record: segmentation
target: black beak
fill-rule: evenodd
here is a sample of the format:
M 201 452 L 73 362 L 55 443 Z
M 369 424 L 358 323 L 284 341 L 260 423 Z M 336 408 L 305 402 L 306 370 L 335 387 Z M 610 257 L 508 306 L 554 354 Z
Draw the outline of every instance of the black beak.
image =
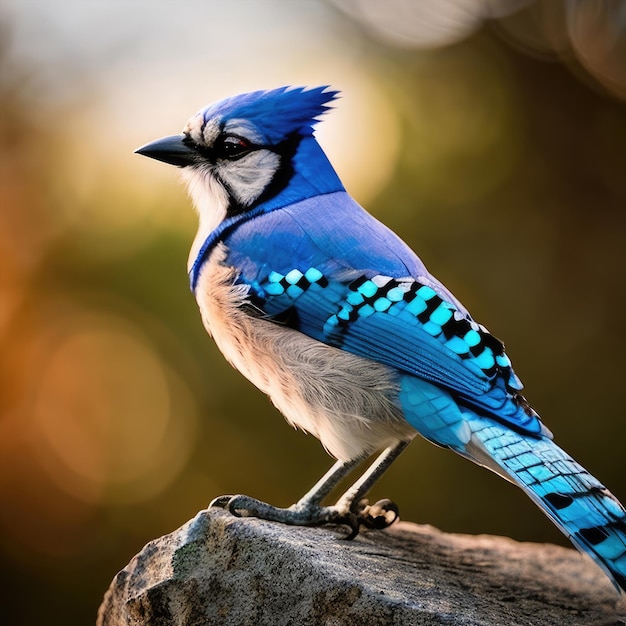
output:
M 137 149 L 135 153 L 155 159 L 176 166 L 183 167 L 197 162 L 199 157 L 198 153 L 194 148 L 193 144 L 189 143 L 185 135 L 180 134 L 162 138 L 147 144 Z

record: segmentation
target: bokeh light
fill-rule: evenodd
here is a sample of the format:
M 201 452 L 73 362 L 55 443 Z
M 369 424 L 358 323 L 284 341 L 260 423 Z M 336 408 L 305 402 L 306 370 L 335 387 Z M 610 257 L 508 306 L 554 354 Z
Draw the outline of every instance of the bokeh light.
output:
M 405 0 L 389 0 L 383 3 L 372 0 L 332 0 L 333 4 L 361 23 L 375 36 L 390 45 L 402 48 L 417 49 L 438 48 L 451 45 L 462 41 L 478 29 L 486 19 L 506 16 L 529 4 L 531 0 L 423 0 L 419 2 L 412 2 Z
M 169 370 L 137 328 L 128 327 L 111 315 L 107 318 L 81 313 L 74 317 L 65 315 L 60 329 L 55 329 L 61 336 L 55 339 L 42 338 L 43 342 L 50 344 L 42 361 L 42 371 L 36 387 L 32 412 L 35 428 L 41 439 L 40 450 L 51 481 L 71 495 L 91 503 L 102 503 L 105 499 L 140 500 L 155 496 L 177 475 L 190 452 L 196 418 L 190 398 L 183 382 Z

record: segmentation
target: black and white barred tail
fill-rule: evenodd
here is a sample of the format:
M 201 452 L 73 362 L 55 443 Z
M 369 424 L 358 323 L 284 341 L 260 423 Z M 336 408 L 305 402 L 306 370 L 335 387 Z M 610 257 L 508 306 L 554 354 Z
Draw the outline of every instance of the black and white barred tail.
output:
M 521 487 L 581 552 L 589 554 L 609 576 L 619 590 L 626 591 L 626 511 L 617 499 L 592 475 L 547 437 L 538 438 L 521 434 L 492 421 L 474 417 L 470 422 L 472 426 L 472 438 L 466 450 L 472 457 Z

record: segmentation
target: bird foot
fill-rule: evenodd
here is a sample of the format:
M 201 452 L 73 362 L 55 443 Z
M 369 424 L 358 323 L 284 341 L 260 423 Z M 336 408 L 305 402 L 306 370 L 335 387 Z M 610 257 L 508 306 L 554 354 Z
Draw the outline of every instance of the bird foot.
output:
M 254 517 L 290 525 L 311 526 L 320 526 L 330 524 L 346 525 L 350 528 L 350 532 L 346 539 L 351 540 L 358 535 L 360 526 L 375 529 L 383 529 L 394 523 L 399 515 L 399 510 L 396 504 L 387 499 L 381 500 L 372 505 L 365 499 L 361 499 L 357 503 L 345 504 L 339 503 L 333 506 L 323 506 L 309 502 L 299 502 L 287 508 L 280 508 L 244 495 L 226 495 L 213 499 L 208 508 L 220 507 L 228 511 L 233 515 L 239 517 Z

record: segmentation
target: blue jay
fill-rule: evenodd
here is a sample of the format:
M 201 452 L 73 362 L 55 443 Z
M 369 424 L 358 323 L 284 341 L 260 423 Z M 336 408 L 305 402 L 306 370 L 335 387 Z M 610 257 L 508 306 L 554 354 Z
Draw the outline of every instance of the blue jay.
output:
M 267 395 L 290 423 L 316 436 L 337 462 L 306 495 L 289 508 L 278 508 L 244 495 L 222 496 L 212 502 L 239 516 L 251 516 L 298 525 L 346 524 L 354 537 L 362 525 L 382 528 L 396 520 L 398 507 L 386 499 L 371 506 L 363 496 L 417 434 L 486 467 L 520 487 L 582 552 L 591 555 L 619 589 L 626 590 L 626 512 L 617 499 L 595 478 L 553 442 L 551 434 L 521 393 L 522 387 L 501 342 L 480 325 L 399 237 L 371 216 L 349 196 L 313 134 L 313 127 L 338 94 L 328 88 L 282 88 L 234 96 L 202 109 L 188 121 L 182 133 L 154 141 L 136 152 L 179 167 L 199 215 L 199 228 L 188 259 L 190 280 L 205 326 L 228 361 Z M 359 464 L 376 453 L 378 457 L 333 506 L 322 504 L 333 488 Z

